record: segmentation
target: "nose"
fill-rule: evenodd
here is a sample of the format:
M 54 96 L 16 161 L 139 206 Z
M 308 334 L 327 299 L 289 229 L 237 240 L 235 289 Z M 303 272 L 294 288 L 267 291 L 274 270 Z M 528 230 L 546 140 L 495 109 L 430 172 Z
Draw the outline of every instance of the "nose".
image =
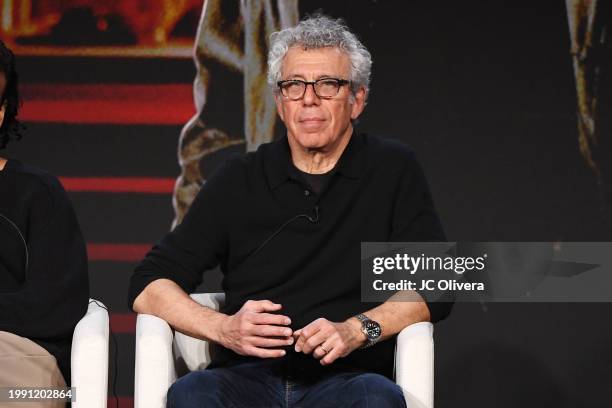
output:
M 308 106 L 313 105 L 317 105 L 320 103 L 320 99 L 316 94 L 314 88 L 314 84 L 307 84 L 306 87 L 304 95 L 302 99 L 304 105 Z

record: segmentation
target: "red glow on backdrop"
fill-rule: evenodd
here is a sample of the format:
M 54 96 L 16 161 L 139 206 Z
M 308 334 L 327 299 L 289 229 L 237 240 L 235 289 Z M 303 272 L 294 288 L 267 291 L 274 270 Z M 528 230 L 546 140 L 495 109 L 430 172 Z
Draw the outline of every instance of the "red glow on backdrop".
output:
M 21 90 L 25 101 L 19 118 L 26 122 L 54 122 L 80 124 L 140 124 L 163 125 L 184 125 L 195 113 L 191 84 L 158 84 L 152 85 L 134 84 L 24 84 Z
M 89 261 L 112 261 L 123 262 L 140 261 L 151 248 L 151 244 L 123 244 L 101 243 L 87 243 L 87 250 Z
M 172 178 L 136 177 L 60 177 L 60 181 L 66 190 L 72 192 L 97 192 L 120 193 L 167 194 L 172 193 L 176 179 Z

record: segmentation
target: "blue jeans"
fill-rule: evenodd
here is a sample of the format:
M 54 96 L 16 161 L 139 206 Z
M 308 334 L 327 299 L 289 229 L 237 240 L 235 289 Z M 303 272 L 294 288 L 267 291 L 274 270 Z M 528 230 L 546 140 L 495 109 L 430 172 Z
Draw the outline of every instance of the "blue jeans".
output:
M 397 407 L 406 407 L 402 389 L 386 377 L 378 374 L 363 372 L 338 372 L 321 370 L 315 373 L 306 373 L 292 368 L 286 358 L 261 360 L 242 363 L 228 367 L 220 367 L 192 372 L 178 379 L 169 389 L 167 397 L 167 408 L 186 408 L 205 407 L 240 408 L 244 407 L 263 408 L 316 407 L 367 407 L 374 408 Z

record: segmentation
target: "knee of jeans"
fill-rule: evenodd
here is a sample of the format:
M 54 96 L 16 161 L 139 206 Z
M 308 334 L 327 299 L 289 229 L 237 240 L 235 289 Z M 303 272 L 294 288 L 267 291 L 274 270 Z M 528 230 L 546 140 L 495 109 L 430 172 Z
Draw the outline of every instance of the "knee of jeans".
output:
M 167 408 L 183 408 L 200 407 L 204 406 L 209 407 L 223 407 L 225 406 L 221 398 L 220 385 L 217 380 L 216 376 L 204 370 L 190 373 L 180 378 L 172 384 L 167 393 Z
M 355 378 L 350 391 L 356 399 L 366 402 L 366 406 L 405 407 L 405 400 L 402 389 L 392 381 L 381 375 L 373 373 L 366 373 Z

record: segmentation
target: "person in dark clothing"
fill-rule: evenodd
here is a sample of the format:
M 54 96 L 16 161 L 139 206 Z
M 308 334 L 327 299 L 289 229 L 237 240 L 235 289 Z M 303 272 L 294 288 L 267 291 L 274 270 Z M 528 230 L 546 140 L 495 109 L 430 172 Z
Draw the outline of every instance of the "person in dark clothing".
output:
M 211 342 L 212 363 L 208 368 L 183 376 L 168 390 L 168 407 L 217 406 L 252 406 L 254 400 L 264 406 L 280 406 L 290 401 L 301 406 L 406 406 L 401 390 L 392 380 L 395 337 L 405 326 L 422 321 L 437 321 L 449 314 L 451 303 L 427 303 L 414 292 L 417 301 L 391 301 L 375 304 L 361 303 L 360 243 L 367 241 L 433 241 L 445 239 L 425 178 L 412 150 L 401 143 L 356 132 L 352 123 L 363 111 L 367 97 L 371 62 L 370 52 L 339 22 L 319 15 L 272 35 L 268 61 L 270 85 L 274 88 L 278 114 L 288 130 L 285 138 L 260 146 L 257 151 L 228 161 L 204 184 L 183 221 L 157 244 L 137 267 L 130 283 L 129 303 L 136 312 L 157 315 L 179 331 Z M 202 281 L 202 272 L 220 264 L 226 301 L 220 313 L 199 305 L 188 296 Z
M 87 309 L 89 296 L 86 247 L 74 211 L 66 193 L 56 177 L 15 160 L 0 158 L 0 387 L 62 387 L 70 383 L 70 350 L 74 328 Z M 0 148 L 5 147 L 10 140 L 21 137 L 21 126 L 17 120 L 19 104 L 17 77 L 14 55 L 4 44 L 0 41 L 0 90 L 2 97 L 0 116 Z M 57 402 L 58 406 L 64 406 L 64 402 Z

